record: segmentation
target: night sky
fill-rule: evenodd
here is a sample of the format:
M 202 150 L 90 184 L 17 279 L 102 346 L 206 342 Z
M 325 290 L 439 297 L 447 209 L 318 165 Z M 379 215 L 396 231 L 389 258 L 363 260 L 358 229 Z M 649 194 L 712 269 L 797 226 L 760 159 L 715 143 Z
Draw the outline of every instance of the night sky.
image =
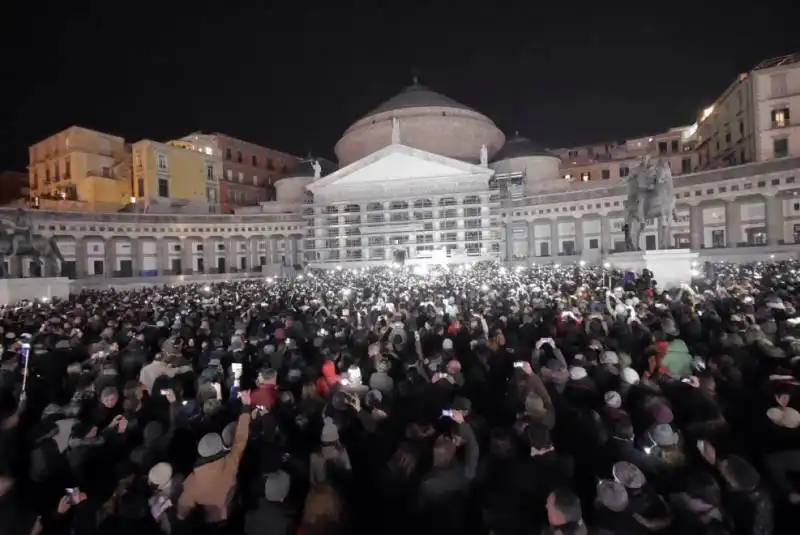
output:
M 11 2 L 0 18 L 0 82 L 4 88 L 0 109 L 0 169 L 25 169 L 29 145 L 73 124 L 120 135 L 133 142 L 144 137 L 164 141 L 196 130 L 215 131 L 302 156 L 309 152 L 332 158 L 334 144 L 352 122 L 408 85 L 415 70 L 424 84 L 489 116 L 509 135 L 517 130 L 551 148 L 634 137 L 693 122 L 699 108 L 711 103 L 739 74 L 764 58 L 800 51 L 800 41 L 790 30 L 790 3 L 769 1 L 704 7 L 708 2 L 642 2 L 635 11 L 602 7 L 545 8 L 543 1 L 530 8 L 413 9 L 414 2 L 391 3 L 402 8 L 324 9 L 305 3 L 306 11 L 260 7 L 232 7 L 240 2 L 44 2 Z

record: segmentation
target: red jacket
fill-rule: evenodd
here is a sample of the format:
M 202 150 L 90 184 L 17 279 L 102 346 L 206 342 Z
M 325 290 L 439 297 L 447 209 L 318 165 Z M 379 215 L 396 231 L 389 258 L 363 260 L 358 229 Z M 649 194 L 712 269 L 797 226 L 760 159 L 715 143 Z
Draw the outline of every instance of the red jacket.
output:
M 276 386 L 271 384 L 266 384 L 261 386 L 257 389 L 251 392 L 251 406 L 263 406 L 267 409 L 271 409 L 277 401 L 278 395 Z

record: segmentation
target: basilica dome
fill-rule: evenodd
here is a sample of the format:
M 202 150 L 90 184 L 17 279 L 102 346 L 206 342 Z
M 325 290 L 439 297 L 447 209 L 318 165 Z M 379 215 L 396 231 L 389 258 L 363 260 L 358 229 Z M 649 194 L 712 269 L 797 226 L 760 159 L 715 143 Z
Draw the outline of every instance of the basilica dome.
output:
M 419 84 L 414 83 L 364 116 L 349 127 L 334 148 L 341 167 L 347 165 L 392 144 L 392 127 L 394 118 L 398 120 L 400 144 L 441 155 L 473 163 L 479 163 L 482 144 L 486 145 L 490 158 L 504 145 L 504 135 L 488 117 L 448 97 L 433 91 Z
M 510 173 L 521 172 L 525 173 L 524 184 L 525 194 L 533 194 L 563 187 L 564 183 L 559 179 L 560 159 L 537 143 L 518 134 L 509 140 L 501 150 L 496 153 L 490 166 L 498 173 Z

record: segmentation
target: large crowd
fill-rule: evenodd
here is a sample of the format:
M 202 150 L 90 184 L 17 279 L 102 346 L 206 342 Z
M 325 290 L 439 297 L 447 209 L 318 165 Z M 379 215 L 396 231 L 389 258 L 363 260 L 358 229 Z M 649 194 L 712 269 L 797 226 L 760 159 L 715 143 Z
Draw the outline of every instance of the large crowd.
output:
M 700 535 L 797 533 L 800 490 L 800 263 L 767 262 L 748 265 L 712 264 L 681 287 L 663 290 L 649 273 L 630 274 L 588 265 L 507 268 L 491 263 L 455 268 L 306 271 L 293 278 L 84 293 L 65 299 L 8 304 L 0 310 L 3 351 L 0 373 L 0 534 L 243 534 L 250 535 L 425 534 L 669 534 Z

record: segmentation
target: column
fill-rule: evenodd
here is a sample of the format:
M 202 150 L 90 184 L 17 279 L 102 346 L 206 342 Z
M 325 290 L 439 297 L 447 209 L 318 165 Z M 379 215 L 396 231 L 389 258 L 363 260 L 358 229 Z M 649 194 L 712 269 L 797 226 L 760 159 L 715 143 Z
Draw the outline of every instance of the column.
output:
M 239 268 L 236 262 L 237 254 L 236 249 L 238 242 L 232 237 L 227 237 L 225 243 L 226 273 L 231 273 L 233 268 Z
M 575 236 L 575 250 L 578 255 L 583 255 L 584 251 L 584 237 L 582 225 L 582 218 L 577 216 L 574 220 Z
M 77 279 L 83 278 L 88 276 L 88 258 L 85 238 L 81 237 L 75 240 L 75 275 Z M 11 262 L 9 262 L 9 269 L 11 266 Z
M 214 248 L 216 241 L 210 238 L 205 238 L 203 242 L 204 271 L 206 274 L 211 273 L 211 270 L 216 267 L 215 264 L 215 253 Z
M 784 212 L 783 199 L 779 194 L 765 198 L 767 221 L 768 245 L 778 245 L 781 241 L 785 240 L 785 231 Z
M 741 217 L 741 206 L 735 199 L 726 203 L 725 209 L 726 217 L 726 246 L 732 248 L 737 247 L 739 242 L 745 241 L 742 236 Z
M 611 238 L 611 219 L 609 213 L 601 216 L 600 221 L 601 232 L 600 237 L 600 244 L 601 254 L 608 254 L 614 250 Z
M 700 250 L 704 245 L 704 233 L 703 210 L 700 204 L 690 206 L 690 241 L 692 250 Z
M 534 220 L 528 221 L 528 250 L 527 255 L 528 259 L 533 259 L 536 255 L 536 245 L 535 228 L 535 224 Z
M 551 256 L 557 257 L 560 252 L 560 241 L 558 219 L 551 219 L 551 233 L 550 237 L 551 245 Z
M 170 266 L 169 249 L 170 240 L 162 237 L 157 240 L 156 248 L 157 252 L 157 263 L 158 275 L 162 276 L 167 274 L 171 268 Z
M 134 277 L 139 277 L 143 268 L 143 254 L 141 240 L 138 238 L 130 238 L 131 245 L 132 273 Z
M 113 238 L 105 240 L 104 245 L 104 251 L 105 255 L 104 262 L 104 276 L 109 277 L 113 277 L 116 270 L 117 272 L 116 261 L 116 242 Z
M 180 243 L 181 255 L 180 254 L 181 262 L 181 273 L 178 274 L 193 273 L 195 268 L 194 263 L 194 256 L 193 252 L 194 242 L 193 240 L 183 238 Z
M 513 260 L 513 225 L 510 221 L 505 224 L 505 259 L 508 263 Z

